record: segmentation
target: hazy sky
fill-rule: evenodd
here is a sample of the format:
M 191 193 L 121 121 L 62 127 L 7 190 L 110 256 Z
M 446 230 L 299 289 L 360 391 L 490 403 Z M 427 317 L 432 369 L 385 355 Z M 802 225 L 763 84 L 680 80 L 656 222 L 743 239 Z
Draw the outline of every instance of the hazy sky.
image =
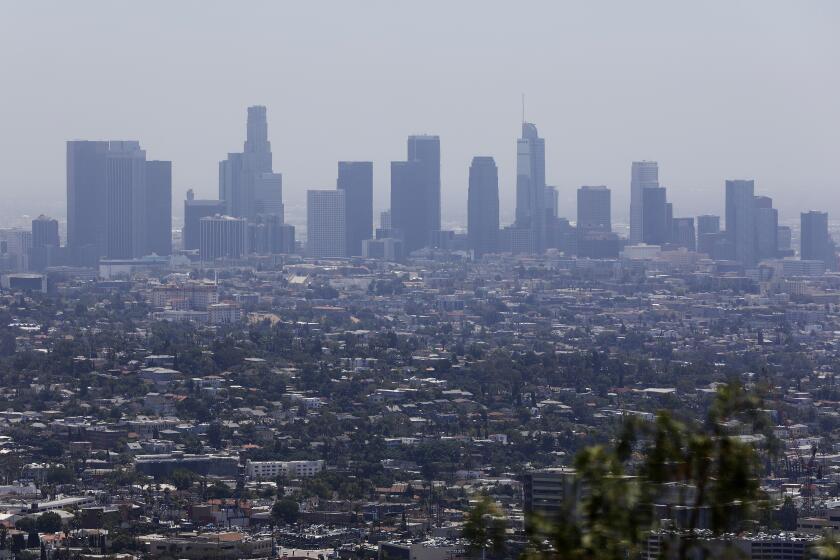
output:
M 756 178 L 756 191 L 774 197 L 784 222 L 803 209 L 826 209 L 840 217 L 840 1 L 706 0 L 701 2 L 649 1 L 492 1 L 486 0 L 235 2 L 145 0 L 141 2 L 0 0 L 0 186 L 4 195 L 0 216 L 45 212 L 64 217 L 66 139 L 139 139 L 151 158 L 173 160 L 175 215 L 181 217 L 183 193 L 192 186 L 202 198 L 217 196 L 217 161 L 243 147 L 246 105 L 267 105 L 275 169 L 283 173 L 288 220 L 301 223 L 306 188 L 334 187 L 337 160 L 374 160 L 376 211 L 388 206 L 389 161 L 404 159 L 407 134 L 432 133 L 441 135 L 444 223 L 464 222 L 468 166 L 473 155 L 495 156 L 499 170 L 503 223 L 514 214 L 515 140 L 519 133 L 521 93 L 526 95 L 527 115 L 546 139 L 547 181 L 561 188 L 561 214 L 574 219 L 574 188 L 586 184 L 612 187 L 614 221 L 626 220 L 631 160 L 656 159 L 678 216 L 722 211 L 724 178 Z

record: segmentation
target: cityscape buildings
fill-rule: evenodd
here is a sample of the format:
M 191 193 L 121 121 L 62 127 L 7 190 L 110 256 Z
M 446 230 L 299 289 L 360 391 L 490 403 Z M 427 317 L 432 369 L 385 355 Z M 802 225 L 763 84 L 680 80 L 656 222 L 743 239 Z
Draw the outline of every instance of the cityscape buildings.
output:
M 631 191 L 630 214 L 630 232 L 629 237 L 630 243 L 636 244 L 644 242 L 644 234 L 643 225 L 644 221 L 643 192 L 645 188 L 655 188 L 659 187 L 658 164 L 652 161 L 638 161 L 631 164 Z
M 727 239 L 733 249 L 733 258 L 748 267 L 756 263 L 756 232 L 754 192 L 754 180 L 727 180 L 725 206 L 726 231 Z
M 545 250 L 546 196 L 545 165 L 545 142 L 538 134 L 537 127 L 531 123 L 523 122 L 521 138 L 517 140 L 516 179 L 516 216 L 515 227 L 529 232 L 529 247 L 532 253 L 540 253 Z
M 498 171 L 494 158 L 486 156 L 477 156 L 472 159 L 469 171 L 467 228 L 470 246 L 478 256 L 486 253 L 495 253 L 498 249 L 499 223 L 499 196 Z
M 338 163 L 337 188 L 345 193 L 345 220 L 347 248 L 345 252 L 347 256 L 362 256 L 362 241 L 372 238 L 373 232 L 373 162 L 353 162 L 343 161 Z
M 336 258 L 345 257 L 347 248 L 346 233 L 346 190 L 342 189 L 335 190 L 307 190 L 307 252 L 311 257 L 320 258 Z

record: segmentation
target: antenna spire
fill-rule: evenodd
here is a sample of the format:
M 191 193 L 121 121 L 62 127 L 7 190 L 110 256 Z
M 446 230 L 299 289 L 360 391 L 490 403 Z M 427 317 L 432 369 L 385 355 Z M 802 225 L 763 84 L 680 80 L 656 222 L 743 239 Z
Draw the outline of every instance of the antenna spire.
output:
M 525 104 L 525 94 L 523 93 L 521 94 L 522 114 L 522 121 L 523 125 L 526 121 Z

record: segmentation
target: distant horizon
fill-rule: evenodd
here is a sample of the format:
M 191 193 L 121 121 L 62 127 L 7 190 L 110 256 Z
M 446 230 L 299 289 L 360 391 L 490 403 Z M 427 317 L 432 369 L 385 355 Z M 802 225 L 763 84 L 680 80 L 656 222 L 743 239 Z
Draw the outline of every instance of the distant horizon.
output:
M 560 215 L 574 220 L 575 189 L 583 185 L 605 185 L 612 190 L 613 221 L 617 224 L 628 221 L 630 166 L 634 160 L 656 160 L 676 216 L 723 213 L 725 179 L 755 178 L 756 193 L 772 197 L 782 223 L 798 220 L 799 212 L 820 208 L 840 217 L 840 158 L 840 106 L 833 97 L 840 88 L 840 41 L 831 23 L 840 20 L 840 6 L 834 2 L 712 2 L 686 7 L 653 0 L 632 4 L 605 1 L 606 11 L 590 3 L 538 3 L 528 9 L 499 2 L 428 3 L 421 9 L 374 1 L 351 7 L 338 2 L 290 6 L 259 2 L 247 5 L 208 4 L 197 14 L 190 3 L 147 2 L 141 8 L 98 2 L 69 5 L 56 1 L 8 5 L 0 22 L 0 48 L 9 85 L 0 104 L 0 150 L 8 158 L 0 168 L 0 183 L 7 195 L 3 219 L 42 214 L 65 217 L 65 140 L 127 138 L 139 140 L 150 158 L 173 161 L 173 215 L 178 222 L 186 189 L 205 199 L 218 197 L 218 162 L 243 146 L 247 105 L 266 105 L 276 173 L 283 173 L 288 222 L 305 222 L 305 191 L 314 188 L 334 188 L 338 160 L 374 161 L 374 217 L 388 206 L 389 162 L 403 159 L 407 136 L 424 132 L 441 136 L 442 223 L 465 225 L 468 167 L 473 155 L 492 155 L 499 169 L 501 224 L 511 223 L 514 211 L 515 146 L 525 93 L 527 121 L 535 123 L 546 142 L 546 183 L 559 187 Z M 155 24 L 155 38 L 142 31 Z M 41 22 L 45 7 L 53 16 Z

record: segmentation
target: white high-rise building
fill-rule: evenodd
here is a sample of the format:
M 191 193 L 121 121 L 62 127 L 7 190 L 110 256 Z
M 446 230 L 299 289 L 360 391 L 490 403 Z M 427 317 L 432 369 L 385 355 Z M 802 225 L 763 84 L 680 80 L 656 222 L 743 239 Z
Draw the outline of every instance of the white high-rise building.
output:
M 634 244 L 642 243 L 643 239 L 643 189 L 650 187 L 659 187 L 658 168 L 657 162 L 651 161 L 638 161 L 632 163 L 631 172 L 631 191 L 630 214 L 630 242 Z
M 239 259 L 247 253 L 247 223 L 245 219 L 226 216 L 215 215 L 199 219 L 200 240 L 199 253 L 202 261 L 212 261 L 219 258 Z
M 341 190 L 308 190 L 307 195 L 307 252 L 310 256 L 318 258 L 338 258 L 346 256 L 345 200 L 345 192 Z
M 29 252 L 33 245 L 32 231 L 19 228 L 5 228 L 0 230 L 0 270 L 9 271 L 24 271 L 29 269 Z

